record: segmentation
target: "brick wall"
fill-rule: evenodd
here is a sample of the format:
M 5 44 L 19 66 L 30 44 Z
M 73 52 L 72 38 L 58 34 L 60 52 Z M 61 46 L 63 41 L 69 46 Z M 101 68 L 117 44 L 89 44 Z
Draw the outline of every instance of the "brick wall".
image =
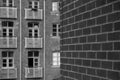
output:
M 62 80 L 120 80 L 120 0 L 61 0 L 60 4 L 60 8 L 61 16 L 60 15 L 61 23 L 61 74 L 63 75 Z

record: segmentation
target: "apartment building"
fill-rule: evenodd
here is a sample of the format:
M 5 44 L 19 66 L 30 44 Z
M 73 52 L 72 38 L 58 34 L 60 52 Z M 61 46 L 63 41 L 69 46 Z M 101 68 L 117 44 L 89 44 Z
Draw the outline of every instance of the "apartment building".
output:
M 3 80 L 52 80 L 59 77 L 60 75 L 59 69 L 60 67 L 60 49 L 59 44 L 60 39 L 59 34 L 59 1 L 57 0 L 0 0 L 0 79 Z
M 60 33 L 61 38 L 60 42 L 61 56 L 61 65 L 60 69 L 61 76 L 62 74 L 61 80 L 120 80 L 120 0 L 60 0 L 60 18 L 61 28 L 60 26 L 61 35 Z

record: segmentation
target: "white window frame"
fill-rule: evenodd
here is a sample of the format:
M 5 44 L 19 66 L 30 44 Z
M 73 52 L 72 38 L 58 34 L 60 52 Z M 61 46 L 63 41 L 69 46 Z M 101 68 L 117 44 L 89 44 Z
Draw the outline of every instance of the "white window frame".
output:
M 4 57 L 2 56 L 2 67 L 3 69 L 7 69 L 7 68 L 14 68 L 14 53 L 12 53 L 13 55 L 12 57 L 10 57 L 8 56 L 9 55 L 9 52 L 11 52 L 11 51 L 3 51 L 7 53 L 6 55 L 7 55 L 7 57 Z M 3 60 L 7 60 L 7 62 L 6 62 L 6 67 L 3 66 Z M 12 60 L 12 67 L 9 66 L 9 61 L 10 59 Z M 12 51 L 12 52 L 14 52 Z
M 54 12 L 55 11 L 59 11 L 59 2 L 52 2 L 52 11 Z
M 14 0 L 12 0 L 12 6 L 10 6 L 10 1 L 8 0 L 5 1 L 7 2 L 2 4 L 6 4 L 7 7 L 13 7 L 14 5 Z
M 59 31 L 60 25 L 58 24 L 53 24 L 52 26 L 52 37 L 59 37 Z M 53 31 L 54 28 L 53 25 L 56 25 L 56 32 Z M 55 32 L 56 36 L 54 35 L 53 35 Z
M 40 9 L 39 8 L 39 1 L 33 1 L 30 3 L 32 3 L 31 7 L 34 9 Z M 35 2 L 37 2 L 38 5 L 37 6 L 36 4 L 37 8 L 35 8 Z M 29 5 L 30 7 L 30 4 Z
M 8 26 L 3 26 L 2 24 L 2 30 L 5 29 L 6 31 L 6 37 L 10 37 L 10 33 L 9 35 L 10 31 L 9 33 L 10 28 L 12 30 L 12 36 L 11 37 L 15 36 L 14 35 L 14 28 L 13 28 L 14 26 L 14 22 L 13 21 L 13 26 L 11 27 L 9 27 L 8 23 L 11 21 L 6 21 L 7 25 Z M 3 35 L 3 30 L 2 33 Z M 3 22 L 5 22 L 4 20 Z
M 29 57 L 28 55 L 28 59 L 31 58 L 33 58 L 33 67 L 31 68 L 35 68 L 40 66 L 40 60 L 39 55 L 40 55 L 38 50 L 38 56 L 36 57 L 34 56 L 35 52 L 34 54 L 35 51 L 30 51 L 28 52 L 32 52 L 33 56 Z M 35 66 L 35 62 L 36 64 L 35 59 L 36 59 L 39 61 L 37 62 L 38 66 Z
M 32 36 L 33 38 L 37 38 L 41 35 L 39 35 L 39 22 L 37 27 L 36 25 L 35 27 L 35 23 L 33 21 L 32 25 L 34 26 L 30 27 L 29 26 L 29 30 L 32 30 Z M 37 31 L 38 36 L 36 37 L 35 36 L 35 30 L 37 30 L 38 32 Z
M 52 57 L 52 63 L 53 61 L 52 66 L 53 67 L 60 67 L 60 52 L 53 52 Z

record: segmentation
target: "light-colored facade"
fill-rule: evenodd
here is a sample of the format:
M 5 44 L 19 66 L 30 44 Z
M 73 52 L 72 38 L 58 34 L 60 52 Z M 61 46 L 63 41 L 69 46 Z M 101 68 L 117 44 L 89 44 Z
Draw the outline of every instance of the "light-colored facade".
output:
M 59 30 L 58 28 L 59 26 L 59 11 L 52 8 L 53 6 L 53 2 L 57 2 L 57 7 L 58 5 L 58 1 L 48 0 L 0 0 L 0 79 L 17 80 L 52 80 L 56 78 L 60 77 L 59 70 L 59 51 L 59 43 L 60 39 L 58 34 Z M 57 53 L 57 58 L 56 56 Z M 55 57 L 56 59 L 53 58 Z

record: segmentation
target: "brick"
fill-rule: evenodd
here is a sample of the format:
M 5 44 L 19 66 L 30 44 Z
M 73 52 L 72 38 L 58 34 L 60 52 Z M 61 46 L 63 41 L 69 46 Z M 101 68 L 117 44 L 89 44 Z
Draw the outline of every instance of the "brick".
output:
M 116 0 L 107 0 L 107 3 L 111 3 L 115 1 L 118 1 Z
M 101 44 L 92 44 L 92 50 L 101 50 Z
M 88 36 L 88 42 L 96 42 L 96 35 L 91 35 L 93 36 Z
M 75 21 L 79 21 L 82 20 L 82 15 L 79 15 L 75 16 Z
M 70 31 L 69 33 L 69 37 L 71 37 L 75 35 L 75 32 L 74 31 Z
M 76 50 L 82 50 L 82 45 L 76 45 Z
M 102 14 L 104 14 L 112 12 L 112 5 L 109 5 L 101 8 Z
M 97 52 L 97 59 L 106 59 L 107 57 L 107 53 L 105 52 Z
M 77 65 L 81 65 L 82 64 L 82 60 L 80 59 L 75 59 L 75 64 Z
M 101 27 L 102 26 L 94 26 L 96 27 L 92 27 L 91 30 L 92 33 L 100 33 Z
M 98 77 L 91 77 L 91 80 L 102 80 Z
M 114 62 L 113 67 L 114 65 L 114 70 L 120 70 L 120 62 Z
M 106 0 L 96 0 L 96 6 L 98 7 L 106 4 Z
M 113 4 L 114 6 L 114 10 L 120 10 L 120 2 L 115 3 Z
M 96 69 L 88 68 L 87 69 L 87 74 L 94 75 L 96 75 Z
M 76 79 L 81 80 L 82 77 L 81 74 L 75 73 L 75 77 Z M 61 80 L 62 80 L 62 79 L 61 78 Z
M 108 52 L 108 59 L 111 60 L 120 60 L 120 56 L 119 52 Z
M 91 20 L 87 20 L 87 27 L 90 26 L 95 25 L 95 19 L 89 19 Z
M 120 32 L 116 32 L 112 33 L 109 33 L 108 36 L 108 40 L 112 41 L 113 40 L 120 40 Z
M 73 58 L 77 58 L 78 56 L 78 52 L 73 52 L 71 53 Z
M 82 5 L 83 4 L 87 3 L 92 0 L 81 0 L 82 1 Z
M 120 12 L 116 12 L 116 13 L 109 14 L 108 17 L 108 21 L 111 22 L 115 21 L 120 20 Z
M 83 80 L 90 80 L 90 76 L 87 75 L 83 75 Z
M 83 14 L 83 19 L 87 19 L 90 18 L 90 12 L 87 12 Z
M 97 24 L 101 24 L 106 23 L 107 18 L 105 17 L 107 16 L 104 16 L 96 18 L 97 22 Z
M 92 11 L 91 14 L 92 17 L 95 17 L 101 14 L 100 11 L 101 13 L 101 9 L 96 9 Z
M 80 58 L 86 58 L 86 52 L 80 52 L 79 55 Z
M 92 67 L 100 67 L 100 61 L 94 60 L 92 62 Z
M 107 34 L 99 34 L 101 35 L 97 35 L 97 42 L 107 41 Z
M 78 67 L 76 66 L 74 66 L 70 67 L 73 69 L 71 70 L 77 72 L 78 71 Z
M 87 52 L 87 58 L 94 58 L 95 60 L 96 56 L 96 52 Z
M 86 26 L 86 21 L 81 22 L 79 24 L 79 28 L 87 27 Z
M 83 66 L 90 66 L 90 60 L 83 60 Z
M 87 5 L 87 10 L 91 10 L 91 9 L 95 8 L 95 1 L 90 3 Z
M 102 50 L 113 50 L 113 43 L 103 43 L 102 46 Z
M 114 30 L 116 31 L 120 30 L 120 22 L 118 22 L 114 24 Z
M 102 26 L 102 32 L 109 32 L 113 30 L 113 24 L 111 22 L 110 24 L 106 24 Z
M 76 36 L 78 36 L 82 35 L 82 30 L 76 30 L 75 33 Z
M 85 12 L 86 10 L 86 6 L 81 6 L 83 7 L 79 7 L 79 13 Z
M 118 72 L 112 71 L 108 71 L 108 78 L 114 80 L 119 80 L 120 79 L 119 76 L 120 73 Z
M 72 43 L 75 44 L 73 43 L 78 43 L 78 38 L 72 38 Z
M 101 64 L 102 68 L 108 69 L 112 69 L 112 62 L 104 61 L 103 60 Z
M 120 50 L 120 42 L 114 42 L 114 50 Z
M 86 37 L 80 37 L 79 40 L 80 43 L 85 43 L 86 41 Z
M 77 29 L 78 29 L 78 23 L 76 23 L 72 25 L 72 30 Z
M 82 67 L 79 67 L 79 72 L 82 73 L 86 73 L 86 68 Z
M 90 34 L 90 28 L 85 28 L 87 29 L 83 29 L 83 35 L 87 35 Z
M 104 70 L 97 69 L 97 76 L 104 77 L 106 77 L 107 73 L 107 72 L 108 71 Z
M 83 46 L 83 50 L 91 50 L 91 44 L 84 44 Z

